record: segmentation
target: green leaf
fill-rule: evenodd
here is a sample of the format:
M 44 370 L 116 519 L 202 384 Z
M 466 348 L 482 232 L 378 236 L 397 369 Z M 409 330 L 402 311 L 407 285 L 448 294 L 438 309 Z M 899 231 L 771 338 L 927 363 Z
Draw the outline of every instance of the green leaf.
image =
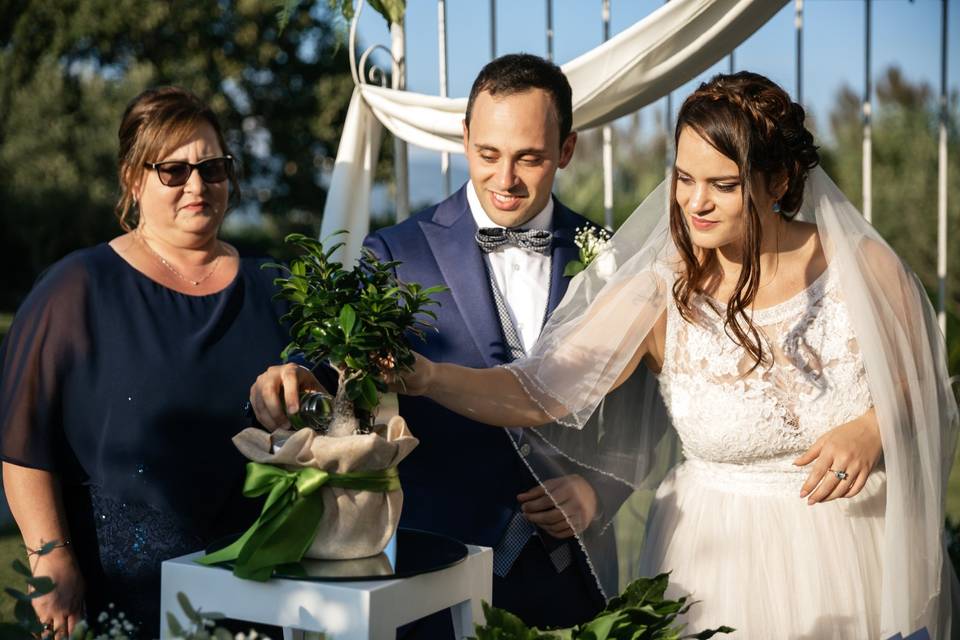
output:
M 363 402 L 370 411 L 378 405 L 378 395 L 376 387 L 371 376 L 365 376 L 362 381 L 361 386 L 361 391 Z
M 390 23 L 401 24 L 405 13 L 405 0 L 370 0 L 368 4 Z
M 51 541 L 44 543 L 40 548 L 35 551 L 36 555 L 41 556 L 47 555 L 57 548 L 63 545 L 57 540 L 51 540 Z
M 15 572 L 19 574 L 28 578 L 32 578 L 32 572 L 20 559 L 16 559 L 12 561 L 11 566 Z
M 35 640 L 33 634 L 16 624 L 4 622 L 0 624 L 0 638 L 4 638 L 6 640 Z
M 21 626 L 32 630 L 35 626 L 39 626 L 39 622 L 30 599 L 18 599 L 14 607 L 14 616 L 16 620 Z
M 27 583 L 33 587 L 33 590 L 30 595 L 34 598 L 47 594 L 53 591 L 55 587 L 53 580 L 49 577 L 43 576 L 33 577 L 27 579 Z
M 227 630 L 221 627 L 218 627 L 214 630 L 213 635 L 216 640 L 234 640 L 234 636 Z
M 578 260 L 572 260 L 566 264 L 563 274 L 564 277 L 572 277 L 585 270 L 586 266 L 584 263 Z
M 733 633 L 735 629 L 728 626 L 721 626 L 715 629 L 707 629 L 695 634 L 682 636 L 682 638 L 689 638 L 699 640 L 707 640 L 717 634 L 726 634 Z
M 177 618 L 173 613 L 168 611 L 166 614 L 168 629 L 171 635 L 175 637 L 183 637 L 186 635 L 180 623 Z
M 341 310 L 339 319 L 341 328 L 343 331 L 345 336 L 349 337 L 351 334 L 355 325 L 356 319 L 356 313 L 351 305 L 347 304 Z
M 281 5 L 277 13 L 278 30 L 281 34 L 288 24 L 292 14 L 299 4 L 299 0 L 280 0 Z
M 209 620 L 221 620 L 225 618 L 225 614 L 218 612 L 206 612 L 198 611 L 202 619 Z
M 422 293 L 429 296 L 439 293 L 449 291 L 449 287 L 441 285 L 437 285 L 424 289 Z M 430 303 L 436 304 L 436 301 L 430 300 Z
M 203 620 L 194 608 L 185 593 L 181 592 L 177 592 L 177 599 L 188 620 L 196 624 L 200 624 Z
M 4 591 L 13 598 L 18 601 L 23 601 L 30 602 L 32 599 L 30 595 L 9 587 L 5 587 Z
M 615 613 L 610 614 L 602 614 L 582 626 L 580 635 L 592 638 L 594 640 L 606 640 L 609 638 L 614 625 L 622 620 L 622 615 Z M 593 636 L 586 636 L 586 633 L 591 633 Z

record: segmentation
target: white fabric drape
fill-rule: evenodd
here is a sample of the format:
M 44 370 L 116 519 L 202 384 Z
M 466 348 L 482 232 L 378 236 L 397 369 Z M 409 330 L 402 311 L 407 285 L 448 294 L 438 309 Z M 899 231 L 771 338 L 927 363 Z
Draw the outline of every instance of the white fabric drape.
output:
M 747 38 L 781 9 L 788 0 L 673 0 L 609 41 L 562 66 L 573 88 L 573 129 L 581 130 L 602 125 L 657 100 L 711 66 Z M 355 260 L 369 225 L 369 194 L 380 138 L 380 123 L 398 137 L 416 145 L 432 150 L 462 153 L 462 122 L 467 100 L 443 98 L 361 84 L 356 90 L 350 105 L 339 148 L 323 216 L 321 238 L 341 228 L 352 231 L 340 259 Z

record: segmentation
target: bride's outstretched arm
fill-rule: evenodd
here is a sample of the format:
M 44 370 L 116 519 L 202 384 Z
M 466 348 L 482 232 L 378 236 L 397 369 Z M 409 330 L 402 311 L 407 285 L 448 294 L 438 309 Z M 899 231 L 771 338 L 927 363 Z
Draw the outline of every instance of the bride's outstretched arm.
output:
M 449 363 L 437 363 L 417 354 L 413 371 L 404 375 L 401 382 L 393 387 L 396 391 L 403 394 L 425 396 L 453 411 L 482 423 L 506 427 L 532 427 L 550 422 L 552 418 L 529 396 L 514 374 L 502 367 L 483 369 L 476 369 Z
M 505 427 L 533 427 L 552 422 L 570 412 L 559 400 L 546 409 L 538 403 L 524 387 L 515 374 L 505 367 L 477 369 L 449 363 L 436 363 L 416 353 L 416 361 L 412 371 L 402 376 L 402 381 L 392 386 L 392 390 L 408 395 L 418 395 L 427 397 L 455 412 L 482 423 Z M 618 388 L 632 374 L 647 351 L 646 346 L 641 346 L 627 367 L 618 377 L 612 389 Z

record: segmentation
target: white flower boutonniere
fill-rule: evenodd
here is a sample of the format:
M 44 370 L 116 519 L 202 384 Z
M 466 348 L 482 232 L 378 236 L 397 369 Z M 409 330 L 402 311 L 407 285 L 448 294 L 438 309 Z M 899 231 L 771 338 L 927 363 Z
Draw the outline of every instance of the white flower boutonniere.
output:
M 616 268 L 612 248 L 610 244 L 611 234 L 603 228 L 599 229 L 592 227 L 584 227 L 578 229 L 575 235 L 574 242 L 579 250 L 579 258 L 568 262 L 564 270 L 564 276 L 574 276 L 587 268 L 598 256 L 601 260 L 598 264 L 602 277 L 608 277 Z

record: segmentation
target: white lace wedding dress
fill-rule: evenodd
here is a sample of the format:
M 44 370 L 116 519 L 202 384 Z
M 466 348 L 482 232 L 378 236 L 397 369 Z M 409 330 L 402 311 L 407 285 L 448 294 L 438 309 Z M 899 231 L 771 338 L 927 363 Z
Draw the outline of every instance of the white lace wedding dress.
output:
M 660 485 L 650 517 L 641 568 L 643 576 L 671 570 L 671 595 L 691 594 L 698 601 L 686 617 L 689 632 L 725 624 L 736 628 L 735 638 L 873 638 L 879 636 L 881 580 L 880 557 L 885 505 L 885 473 L 877 468 L 858 497 L 809 506 L 799 491 L 810 470 L 793 466 L 791 462 L 827 431 L 864 414 L 872 404 L 857 343 L 841 294 L 838 275 L 831 266 L 808 288 L 782 304 L 753 312 L 753 321 L 767 341 L 766 351 L 773 350 L 774 364 L 745 374 L 753 362 L 724 332 L 722 319 L 702 298 L 694 304 L 700 319 L 695 325 L 682 320 L 674 304 L 668 304 L 667 336 L 660 386 L 683 446 L 685 459 Z

